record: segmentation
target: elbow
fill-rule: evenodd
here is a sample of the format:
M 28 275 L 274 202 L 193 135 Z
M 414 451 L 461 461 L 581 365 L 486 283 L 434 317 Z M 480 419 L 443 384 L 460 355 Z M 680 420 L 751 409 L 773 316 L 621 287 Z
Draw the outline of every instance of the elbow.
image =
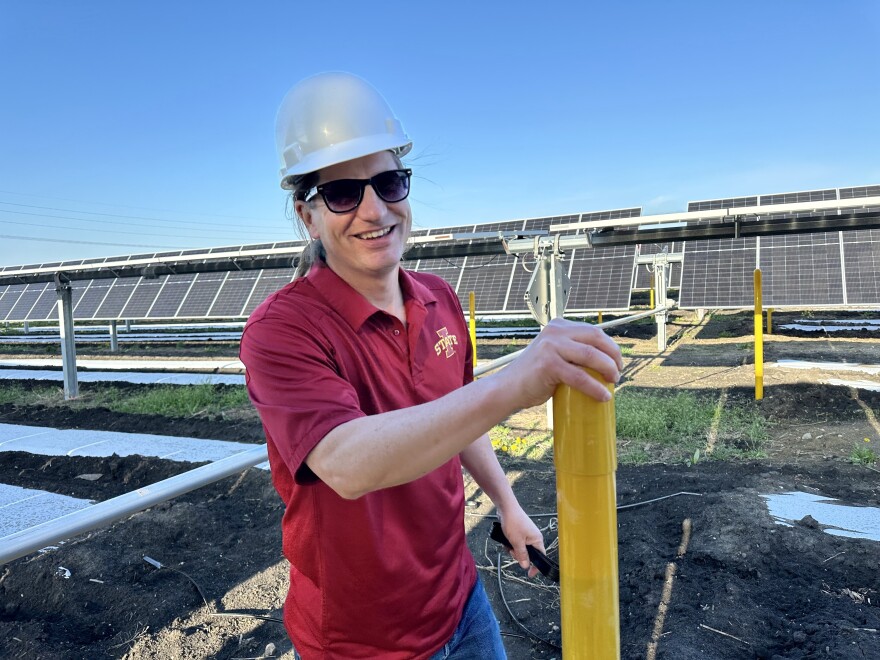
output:
M 347 471 L 322 465 L 317 465 L 307 461 L 311 469 L 319 479 L 339 496 L 346 500 L 355 500 L 376 489 L 365 482 L 363 474 L 353 474 Z

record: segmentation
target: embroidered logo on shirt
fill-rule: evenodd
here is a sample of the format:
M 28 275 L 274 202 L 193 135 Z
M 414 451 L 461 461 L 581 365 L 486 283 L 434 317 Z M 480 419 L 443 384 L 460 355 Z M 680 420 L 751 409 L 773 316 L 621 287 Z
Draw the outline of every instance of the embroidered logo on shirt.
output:
M 450 335 L 446 327 L 444 327 L 436 331 L 436 332 L 440 339 L 434 346 L 435 352 L 439 357 L 444 350 L 446 358 L 449 358 L 455 355 L 454 346 L 458 345 L 457 335 Z

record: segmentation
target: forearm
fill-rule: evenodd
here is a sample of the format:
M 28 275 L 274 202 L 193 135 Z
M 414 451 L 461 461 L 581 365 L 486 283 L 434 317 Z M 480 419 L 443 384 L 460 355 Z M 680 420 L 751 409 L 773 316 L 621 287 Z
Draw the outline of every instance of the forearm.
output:
M 518 359 L 502 370 L 472 383 L 434 401 L 405 409 L 355 419 L 339 426 L 326 435 L 311 451 L 305 461 L 315 474 L 343 497 L 355 498 L 372 491 L 412 481 L 435 469 L 466 448 L 515 411 L 540 404 L 549 398 L 559 384 L 566 384 L 598 400 L 607 400 L 610 395 L 604 384 L 583 369 L 594 369 L 605 381 L 616 382 L 623 364 L 619 349 L 599 328 L 557 319 L 547 326 Z M 483 477 L 499 485 L 498 497 L 504 500 L 505 494 L 497 476 L 486 472 Z M 487 440 L 477 448 L 477 457 L 487 458 L 491 448 Z M 477 460 L 482 466 L 493 463 Z
M 503 515 L 504 510 L 517 503 L 516 499 L 506 475 L 500 465 L 488 435 L 484 434 L 476 441 L 472 443 L 460 452 L 461 462 L 479 486 L 491 499 L 499 513 Z
M 325 436 L 306 458 L 307 464 L 322 480 L 344 497 L 353 499 L 371 491 L 406 483 L 420 477 L 441 465 L 457 454 L 470 451 L 469 446 L 492 427 L 514 412 L 516 405 L 498 378 L 488 377 L 470 384 L 434 401 L 408 408 L 356 419 L 339 426 Z M 478 452 L 480 456 L 493 450 L 486 435 L 485 444 Z M 499 478 L 493 475 L 493 482 Z

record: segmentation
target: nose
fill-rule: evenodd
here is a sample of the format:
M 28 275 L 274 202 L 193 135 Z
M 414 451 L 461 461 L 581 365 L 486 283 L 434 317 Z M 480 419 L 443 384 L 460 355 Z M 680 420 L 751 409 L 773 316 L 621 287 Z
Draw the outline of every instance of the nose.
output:
M 368 184 L 365 186 L 363 198 L 358 208 L 358 214 L 364 219 L 369 219 L 373 220 L 382 218 L 387 208 L 386 204 L 376 193 L 372 186 Z

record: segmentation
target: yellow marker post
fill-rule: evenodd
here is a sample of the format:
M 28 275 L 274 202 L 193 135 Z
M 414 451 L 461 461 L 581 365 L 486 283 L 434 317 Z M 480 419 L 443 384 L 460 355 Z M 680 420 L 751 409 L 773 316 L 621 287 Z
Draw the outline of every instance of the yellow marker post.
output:
M 598 315 L 597 322 L 598 324 L 602 324 L 603 320 L 603 316 L 602 311 L 598 311 Z
M 766 332 L 768 335 L 772 334 L 772 319 L 773 309 L 768 307 L 767 312 L 767 328 Z
M 475 309 L 475 295 L 474 291 L 469 291 L 469 332 L 472 349 L 472 360 L 473 368 L 476 368 L 477 364 L 477 353 L 476 332 Z
M 763 399 L 763 325 L 762 302 L 762 275 L 760 269 L 756 269 L 754 273 L 754 324 L 755 346 L 755 399 L 759 400 Z
M 614 660 L 620 658 L 616 493 L 615 481 L 616 463 L 616 423 L 613 397 L 609 402 L 598 402 L 567 386 L 559 386 L 554 394 L 553 405 L 556 412 L 554 428 L 554 454 L 557 476 L 557 497 L 559 532 L 560 581 L 563 660 Z M 591 371 L 591 375 L 602 381 L 601 376 Z
M 652 272 L 650 283 L 650 308 L 653 309 L 655 308 L 655 277 Z

